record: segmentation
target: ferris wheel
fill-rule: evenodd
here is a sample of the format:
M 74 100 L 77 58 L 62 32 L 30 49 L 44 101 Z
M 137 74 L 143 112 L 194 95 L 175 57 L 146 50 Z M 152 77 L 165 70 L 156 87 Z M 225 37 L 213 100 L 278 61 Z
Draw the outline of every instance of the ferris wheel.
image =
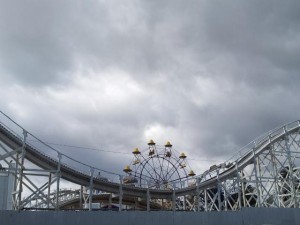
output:
M 147 187 L 153 189 L 172 189 L 174 181 L 180 184 L 182 180 L 186 178 L 195 176 L 195 173 L 191 170 L 187 161 L 187 156 L 183 153 L 177 154 L 178 152 L 172 149 L 172 145 L 169 141 L 163 146 L 165 147 L 156 146 L 156 143 L 152 139 L 148 143 L 148 149 L 142 152 L 137 148 L 132 151 L 133 159 L 130 165 L 126 165 L 123 170 L 128 175 L 123 178 L 124 184 L 132 185 L 142 187 Z

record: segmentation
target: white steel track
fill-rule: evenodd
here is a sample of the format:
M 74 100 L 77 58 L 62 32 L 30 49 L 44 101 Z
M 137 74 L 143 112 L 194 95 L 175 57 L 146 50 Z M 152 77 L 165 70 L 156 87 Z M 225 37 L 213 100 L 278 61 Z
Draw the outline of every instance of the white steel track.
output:
M 46 171 L 59 171 L 60 177 L 66 180 L 79 185 L 93 188 L 108 193 L 120 194 L 120 196 L 135 197 L 139 197 L 145 199 L 167 199 L 175 201 L 175 199 L 188 196 L 190 197 L 189 202 L 184 202 L 184 207 L 195 211 L 206 210 L 204 211 L 230 209 L 234 210 L 247 206 L 294 207 L 299 207 L 299 201 L 298 186 L 292 182 L 286 180 L 278 175 L 288 164 L 296 167 L 300 153 L 299 148 L 299 131 L 300 125 L 299 121 L 288 124 L 271 131 L 258 139 L 250 143 L 245 149 L 223 165 L 218 165 L 214 166 L 202 174 L 192 179 L 194 185 L 187 184 L 181 188 L 175 188 L 172 190 L 158 190 L 125 185 L 120 182 L 111 182 L 107 180 L 98 178 L 92 174 L 84 173 L 69 165 L 62 163 L 58 159 L 48 156 L 22 138 L 9 129 L 9 127 L 0 121 L 0 141 L 11 150 L 11 154 L 9 151 L 5 154 L 0 155 L 0 162 L 14 154 L 18 153 L 19 155 L 23 152 L 26 159 Z M 297 169 L 286 169 L 290 176 L 296 176 Z M 173 202 L 173 210 L 177 209 L 180 205 L 179 200 L 176 200 L 177 207 Z M 289 191 L 283 191 L 283 184 L 289 186 Z M 248 191 L 250 186 L 256 189 L 249 195 Z M 281 197 L 288 195 L 293 197 Z M 246 175 L 249 171 L 250 175 Z

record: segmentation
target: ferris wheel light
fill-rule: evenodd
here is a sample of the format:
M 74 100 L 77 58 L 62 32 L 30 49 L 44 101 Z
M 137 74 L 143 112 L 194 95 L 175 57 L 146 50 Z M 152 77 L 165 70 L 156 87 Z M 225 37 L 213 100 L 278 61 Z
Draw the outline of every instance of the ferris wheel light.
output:
M 168 140 L 167 143 L 166 142 L 165 147 L 172 147 L 172 145 Z
M 196 175 L 193 170 L 191 170 L 188 175 L 189 176 L 195 176 Z
M 138 148 L 135 148 L 132 153 L 135 155 L 140 154 L 140 152 Z
M 181 153 L 179 157 L 181 159 L 185 159 L 187 156 L 183 153 Z
M 124 172 L 128 173 L 132 172 L 132 171 L 129 165 L 126 165 L 123 170 Z
M 154 145 L 155 145 L 155 142 L 151 139 L 148 143 L 149 146 Z

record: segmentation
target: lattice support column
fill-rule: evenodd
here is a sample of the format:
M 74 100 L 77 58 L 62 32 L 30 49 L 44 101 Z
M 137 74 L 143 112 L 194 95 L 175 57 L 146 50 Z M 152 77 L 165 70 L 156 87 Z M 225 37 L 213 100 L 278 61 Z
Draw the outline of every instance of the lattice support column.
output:
M 277 207 L 281 207 L 281 206 L 279 198 L 279 178 L 277 162 L 276 155 L 275 151 L 272 145 L 270 144 L 269 149 L 271 157 L 272 162 L 273 174 L 274 178 L 275 194 L 273 202 Z M 271 139 L 269 135 L 269 144 L 270 142 L 271 144 Z
M 20 168 L 19 171 L 19 176 L 18 180 L 19 184 L 18 191 L 18 201 L 17 199 L 18 205 L 18 210 L 22 209 L 22 202 L 21 202 L 23 187 L 22 188 L 23 181 L 24 163 L 24 162 L 26 151 L 26 145 L 27 131 L 23 129 L 23 140 L 21 152 L 21 158 L 19 162 L 19 158 L 17 163 L 17 165 L 18 163 Z
M 217 211 L 221 211 L 221 184 L 219 178 L 219 167 L 217 170 L 217 195 L 218 203 L 218 207 Z
M 89 192 L 89 211 L 92 211 L 93 193 L 93 186 L 94 172 L 94 168 L 92 167 L 90 167 L 90 177 Z
M 199 212 L 200 210 L 200 191 L 199 187 L 200 183 L 200 178 L 197 178 L 196 181 L 196 186 L 197 184 L 196 190 L 196 194 L 197 194 L 196 198 L 196 202 L 195 206 L 197 207 L 196 210 L 197 211 Z
M 242 189 L 242 185 L 241 178 L 239 170 L 238 164 L 239 163 L 235 162 L 235 166 L 237 179 L 238 189 L 238 205 L 237 209 L 241 209 L 242 207 L 242 193 L 241 195 Z
M 258 193 L 258 197 L 257 195 L 258 201 L 258 207 L 261 207 L 261 192 L 259 191 L 259 187 L 261 184 L 259 181 L 257 169 L 257 159 L 254 149 L 253 151 L 253 166 L 255 177 L 256 188 Z
M 291 195 L 294 206 L 295 207 L 297 207 L 296 197 L 296 193 L 294 184 L 293 180 L 294 176 L 293 171 L 294 166 L 295 166 L 292 160 L 291 152 L 290 147 L 288 140 L 289 137 L 288 136 L 287 132 L 286 127 L 284 127 L 285 141 L 284 139 L 286 151 L 289 165 L 289 176 L 290 182 L 289 182 L 291 190 Z
M 61 164 L 62 154 L 60 153 L 58 153 L 58 165 L 56 175 L 56 202 L 55 207 L 57 211 L 59 208 L 59 197 L 60 181 L 61 173 L 60 168 Z
M 123 177 L 121 174 L 119 177 L 120 181 L 120 185 L 119 188 L 120 186 L 119 191 L 119 211 L 122 211 L 122 207 L 123 195 L 123 186 L 122 188 L 123 184 Z
M 47 206 L 48 210 L 50 207 L 51 197 L 50 199 L 51 185 L 51 181 L 52 177 L 51 173 L 49 173 L 48 184 L 48 191 Z

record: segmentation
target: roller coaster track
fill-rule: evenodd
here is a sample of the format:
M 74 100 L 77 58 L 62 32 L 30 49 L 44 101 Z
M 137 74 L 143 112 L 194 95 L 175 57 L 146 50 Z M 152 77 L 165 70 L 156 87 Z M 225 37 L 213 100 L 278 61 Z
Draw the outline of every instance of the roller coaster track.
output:
M 83 191 L 79 189 L 75 190 L 66 190 L 62 189 L 59 193 L 59 208 L 62 209 L 78 209 L 82 208 L 82 204 L 84 203 L 84 196 L 88 195 L 87 194 L 82 192 Z M 108 210 L 109 204 L 111 208 L 113 204 L 118 204 L 119 200 L 119 196 L 117 195 L 113 195 L 109 193 L 94 193 L 93 197 L 93 201 L 96 202 L 100 202 L 106 205 Z M 144 199 L 138 200 L 137 198 L 131 197 L 127 197 L 123 199 L 123 204 L 128 205 L 132 205 L 135 207 L 142 209 L 146 209 L 146 204 L 147 204 Z M 42 201 L 37 201 L 39 200 L 38 198 L 36 202 L 32 205 L 31 205 L 29 209 L 34 209 L 47 208 L 47 207 Z M 160 205 L 152 203 L 151 205 L 151 209 L 156 209 L 156 210 L 160 209 Z M 56 198 L 56 193 L 52 192 L 49 197 L 53 199 Z
M 269 132 L 252 142 L 233 157 L 231 161 L 226 162 L 223 166 L 219 165 L 194 178 L 194 185 L 187 185 L 182 188 L 175 188 L 172 190 L 159 190 L 125 185 L 121 183 L 113 182 L 95 177 L 89 174 L 81 172 L 69 165 L 61 163 L 57 159 L 48 156 L 38 149 L 22 139 L 22 138 L 12 131 L 4 124 L 0 120 L 0 141 L 13 150 L 24 148 L 25 154 L 25 158 L 42 169 L 55 171 L 59 168 L 61 178 L 76 184 L 84 186 L 89 186 L 92 181 L 93 188 L 104 192 L 118 194 L 122 191 L 122 195 L 126 196 L 139 197 L 145 199 L 150 196 L 154 199 L 174 199 L 174 196 L 178 197 L 183 196 L 199 196 L 206 191 L 215 187 L 219 187 L 219 196 L 215 196 L 214 199 L 220 198 L 220 189 L 226 194 L 226 188 L 229 184 L 225 184 L 228 180 L 241 179 L 242 174 L 244 174 L 243 170 L 254 163 L 260 155 L 267 154 L 271 154 L 271 146 L 274 150 L 274 146 L 281 142 L 286 143 L 286 138 L 290 135 L 298 135 L 300 127 L 299 121 L 292 122 Z M 296 158 L 298 158 L 299 148 L 299 140 L 293 136 L 295 142 L 297 146 Z M 270 175 L 275 180 L 279 180 L 274 175 Z M 259 186 L 263 190 L 262 184 L 257 184 L 257 189 Z M 279 167 L 283 169 L 284 163 Z M 0 155 L 0 160 L 5 157 Z M 272 171 L 267 174 L 275 174 Z M 21 128 L 22 130 L 27 132 L 25 129 Z M 256 180 L 262 180 L 262 177 Z M 280 172 L 276 171 L 276 175 Z M 285 159 L 285 162 L 290 162 Z
M 40 167 L 47 170 L 56 170 L 58 167 L 58 161 L 43 154 L 39 151 L 28 144 L 26 144 L 25 152 L 26 151 L 25 157 L 30 161 Z M 85 174 L 72 168 L 67 165 L 60 164 L 61 177 L 71 182 L 84 186 L 88 186 L 90 182 L 90 174 Z M 4 142 L 8 146 L 13 149 L 21 148 L 23 143 L 21 139 L 14 135 L 8 130 L 1 125 L 0 126 L 0 140 Z M 93 182 L 94 186 L 93 188 L 112 193 L 118 193 L 120 189 L 120 184 L 106 181 L 102 181 L 101 179 L 94 178 Z M 132 195 L 142 197 L 146 196 L 147 189 L 141 188 L 129 187 L 123 186 L 123 193 L 127 195 Z M 151 195 L 158 198 L 161 197 L 165 197 L 172 194 L 170 191 L 151 190 Z

